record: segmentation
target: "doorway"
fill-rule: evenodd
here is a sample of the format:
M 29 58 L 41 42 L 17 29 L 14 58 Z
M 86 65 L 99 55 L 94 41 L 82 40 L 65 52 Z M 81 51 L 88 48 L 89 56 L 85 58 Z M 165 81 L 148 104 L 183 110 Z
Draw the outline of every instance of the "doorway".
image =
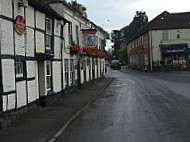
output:
M 45 83 L 46 85 L 45 78 L 46 75 L 45 70 L 45 65 L 44 61 L 38 61 L 38 70 L 39 84 L 39 103 L 41 106 L 45 106 L 46 104 L 46 86 Z

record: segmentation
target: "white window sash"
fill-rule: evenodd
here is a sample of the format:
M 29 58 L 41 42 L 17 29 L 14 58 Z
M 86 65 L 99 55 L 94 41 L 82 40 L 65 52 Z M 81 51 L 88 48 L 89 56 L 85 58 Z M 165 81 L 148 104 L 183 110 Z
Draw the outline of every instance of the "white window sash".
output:
M 16 61 L 15 65 L 16 67 L 15 66 L 16 73 L 16 77 L 23 77 L 23 63 L 20 61 Z

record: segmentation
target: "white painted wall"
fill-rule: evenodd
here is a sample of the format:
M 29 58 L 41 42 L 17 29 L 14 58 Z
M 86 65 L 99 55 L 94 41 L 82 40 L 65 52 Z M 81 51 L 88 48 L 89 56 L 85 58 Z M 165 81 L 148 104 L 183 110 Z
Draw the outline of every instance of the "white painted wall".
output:
M 171 44 L 186 43 L 190 42 L 190 28 L 188 29 L 181 29 L 169 30 L 170 34 L 170 42 Z M 180 38 L 177 38 L 177 34 L 181 35 L 180 36 Z
M 59 36 L 60 36 L 60 33 L 61 25 L 60 21 L 55 19 L 54 22 L 55 23 L 54 26 L 55 27 L 54 30 L 54 35 Z
M 61 59 L 61 39 L 59 37 L 55 37 L 54 40 L 54 58 L 57 59 Z
M 169 34 L 169 38 L 170 37 L 168 41 L 162 41 L 162 30 L 157 30 L 153 31 L 150 32 L 150 36 L 152 36 L 152 41 L 150 37 L 150 44 L 151 42 L 153 43 L 149 45 L 152 45 L 153 61 L 156 61 L 161 60 L 161 53 L 160 46 L 161 42 L 163 44 L 174 44 L 185 43 L 189 43 L 190 41 L 190 29 L 175 29 L 173 30 L 168 30 Z M 178 34 L 180 34 L 180 38 L 178 40 L 177 35 Z M 152 32 L 152 35 L 151 33 Z
M 5 20 L 0 19 L 1 30 L 0 31 L 1 31 L 0 35 L 1 35 L 0 39 L 1 37 L 1 43 L 0 41 L 1 47 L 1 54 L 4 55 L 2 54 L 10 55 L 14 55 L 13 39 L 13 23 Z
M 39 53 L 45 53 L 45 39 L 43 38 L 45 38 L 43 33 L 42 32 L 36 31 L 36 52 Z
M 33 61 L 26 61 L 27 74 L 27 78 L 34 78 L 35 76 L 35 64 L 37 64 Z
M 14 0 L 14 19 L 19 15 L 20 15 L 24 17 L 24 8 L 23 7 L 19 7 L 18 4 L 19 0 Z
M 14 60 L 10 59 L 2 59 L 2 78 L 3 88 L 3 92 L 7 92 L 14 91 L 15 89 L 15 77 L 14 64 Z M 11 94 L 8 96 L 3 96 L 3 111 L 5 111 L 10 110 L 15 108 L 15 94 Z
M 38 91 L 36 85 L 37 87 L 37 83 L 36 78 L 35 80 L 29 81 L 27 81 L 28 95 L 28 103 L 31 103 L 38 99 L 39 97 Z
M 26 62 L 27 70 L 27 78 L 35 78 L 35 80 L 29 81 L 27 81 L 27 87 L 28 91 L 27 89 L 28 97 L 28 103 L 30 103 L 38 99 L 39 97 L 37 86 L 38 86 L 38 81 L 37 83 L 38 76 L 36 76 L 37 72 L 36 73 L 36 68 L 37 62 L 35 61 L 28 61 Z
M 46 18 L 44 13 L 40 12 L 41 11 L 36 11 L 35 16 L 36 14 L 36 28 L 38 28 L 45 31 L 45 18 Z
M 26 41 L 26 56 L 30 57 L 34 57 L 35 46 L 35 42 L 33 41 L 35 41 L 34 36 L 34 30 L 31 28 L 27 28 Z
M 35 46 L 37 53 L 45 53 L 45 34 L 41 31 L 45 31 L 45 14 L 39 11 L 35 11 L 33 7 L 29 6 L 29 7 L 25 9 L 25 15 L 23 7 L 18 7 L 18 0 L 0 0 L 0 15 L 15 19 L 18 15 L 22 15 L 26 21 L 26 29 L 27 27 L 26 35 L 20 35 L 16 33 L 13 29 L 13 22 L 8 21 L 0 19 L 0 30 L 1 40 L 1 55 L 20 55 L 30 57 L 34 57 L 35 51 Z M 28 81 L 24 80 L 24 81 L 15 82 L 15 61 L 12 59 L 2 59 L 2 65 L 3 91 L 6 92 L 15 91 L 16 89 L 16 94 L 10 94 L 7 96 L 3 96 L 3 111 L 12 110 L 10 109 L 19 108 L 25 106 L 29 103 L 36 101 L 39 97 L 38 70 L 38 65 L 37 61 L 26 61 L 27 78 L 32 78 L 35 80 Z M 82 28 L 81 24 L 85 25 L 87 21 L 79 16 L 74 12 L 67 9 L 67 14 L 63 13 L 64 17 L 68 20 L 72 22 L 72 30 L 73 40 L 76 41 L 76 24 L 79 28 L 79 44 L 82 48 L 82 33 L 80 28 Z M 53 61 L 52 64 L 53 91 L 56 93 L 61 91 L 61 61 Z M 54 31 L 55 37 L 54 44 L 54 59 L 61 59 L 61 54 L 60 38 L 57 36 L 60 36 L 60 21 L 55 20 L 55 27 Z M 69 85 L 71 85 L 70 78 L 70 59 L 74 59 L 74 65 L 77 65 L 78 56 L 71 56 L 69 53 L 69 49 L 65 49 L 67 50 L 63 50 L 63 62 L 65 58 L 68 59 L 69 70 Z M 92 58 L 90 58 L 90 66 L 87 66 L 87 59 L 90 57 L 85 57 L 86 62 L 86 78 L 89 82 L 89 68 L 91 71 L 91 79 L 92 77 Z M 69 44 L 68 41 L 68 24 L 66 24 L 64 28 L 64 39 L 65 37 L 64 47 L 67 48 Z M 100 76 L 100 60 L 98 60 L 98 75 L 97 72 L 97 65 L 95 69 L 96 78 Z M 84 83 L 84 74 L 82 69 L 81 72 L 81 82 Z M 98 31 L 98 38 L 103 37 L 102 33 Z M 64 61 L 63 64 L 63 81 L 65 80 L 64 75 L 65 75 L 64 68 Z M 12 2 L 14 2 L 14 14 L 12 14 Z M 74 70 L 75 74 L 75 79 L 77 79 L 77 70 Z M 36 19 L 36 28 L 38 29 L 34 33 L 35 23 Z M 36 45 L 34 44 L 36 40 Z M 15 44 L 15 49 L 13 48 Z M 33 17 L 36 16 L 36 18 Z M 15 41 L 12 40 L 15 39 Z
M 53 70 L 53 90 L 56 94 L 57 93 L 61 91 L 61 62 L 56 61 L 58 62 L 54 61 L 52 64 Z
M 3 111 L 7 111 L 15 108 L 16 101 L 15 100 L 16 96 L 15 98 L 15 94 L 11 94 L 8 96 L 3 96 Z
M 26 81 L 19 81 L 21 82 L 17 82 L 16 85 L 16 89 L 17 103 L 17 108 L 19 108 L 25 106 L 27 104 L 26 91 Z
M 26 13 L 25 22 L 26 20 L 26 26 L 33 27 L 34 29 L 35 23 L 34 14 L 35 16 L 34 8 L 30 6 L 27 6 L 29 7 L 25 9 Z
M 26 51 L 25 42 L 25 35 L 24 34 L 22 35 L 18 35 L 20 34 L 16 33 L 16 31 L 14 31 L 15 39 L 15 55 L 20 55 L 25 56 L 25 49 Z
M 6 92 L 14 91 L 15 89 L 15 75 L 14 64 L 14 60 L 10 59 L 2 59 L 2 79 L 3 87 L 3 91 Z
M 0 15 L 2 15 L 7 17 L 12 18 L 12 0 L 0 0 Z
M 8 100 L 8 103 L 5 105 L 7 105 L 6 110 L 11 110 L 15 108 L 16 101 L 14 92 L 13 94 L 11 94 L 7 96 Z

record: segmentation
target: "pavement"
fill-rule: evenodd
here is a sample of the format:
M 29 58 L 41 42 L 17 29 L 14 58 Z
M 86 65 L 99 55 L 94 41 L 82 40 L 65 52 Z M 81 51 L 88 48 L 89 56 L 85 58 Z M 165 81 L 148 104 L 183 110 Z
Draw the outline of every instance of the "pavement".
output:
M 39 107 L 36 109 L 32 109 L 22 114 L 13 121 L 12 122 L 9 128 L 4 128 L 0 130 L 0 141 L 3 142 L 54 142 L 77 117 L 88 108 L 91 103 L 95 100 L 97 96 L 101 95 L 108 86 L 109 86 L 113 79 L 112 77 L 105 77 L 107 78 L 98 79 L 93 82 L 89 82 L 79 90 L 74 90 L 65 95 L 61 96 L 52 103 L 45 107 Z

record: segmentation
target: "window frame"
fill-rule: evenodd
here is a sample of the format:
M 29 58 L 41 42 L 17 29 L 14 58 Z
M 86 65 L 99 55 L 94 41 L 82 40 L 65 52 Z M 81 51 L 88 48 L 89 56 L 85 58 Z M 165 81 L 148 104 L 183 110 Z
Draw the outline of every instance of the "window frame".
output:
M 66 59 L 64 61 L 65 75 L 65 83 L 67 87 L 69 84 L 69 69 L 68 64 L 69 66 L 69 61 L 70 60 Z
M 24 76 L 24 62 L 20 60 L 16 60 L 15 63 L 15 72 L 16 78 L 23 78 Z
M 170 35 L 168 30 L 162 30 L 161 38 L 162 36 L 161 40 L 162 38 L 162 41 L 169 41 L 170 39 Z
M 53 19 L 52 19 L 48 17 L 46 17 L 46 21 L 45 24 L 46 22 L 45 26 L 46 24 L 45 31 L 46 29 L 45 34 L 45 49 L 48 50 L 52 50 L 53 44 L 52 45 L 53 37 Z M 50 30 L 47 29 L 48 26 L 46 25 L 51 24 L 49 26 Z M 48 37 L 47 39 L 48 36 L 50 40 L 50 41 L 47 42 Z
M 52 66 L 51 61 L 46 61 L 46 87 L 47 91 L 53 90 L 52 89 Z M 49 69 L 49 75 L 48 72 L 48 67 Z M 48 84 L 48 82 L 49 82 L 49 83 Z
M 74 60 L 72 59 L 70 59 L 70 80 L 71 84 L 73 84 L 75 79 L 74 78 Z
M 78 47 L 79 45 L 79 27 L 80 26 L 76 25 L 76 40 Z
M 68 42 L 71 46 L 72 42 L 72 23 L 68 23 Z

